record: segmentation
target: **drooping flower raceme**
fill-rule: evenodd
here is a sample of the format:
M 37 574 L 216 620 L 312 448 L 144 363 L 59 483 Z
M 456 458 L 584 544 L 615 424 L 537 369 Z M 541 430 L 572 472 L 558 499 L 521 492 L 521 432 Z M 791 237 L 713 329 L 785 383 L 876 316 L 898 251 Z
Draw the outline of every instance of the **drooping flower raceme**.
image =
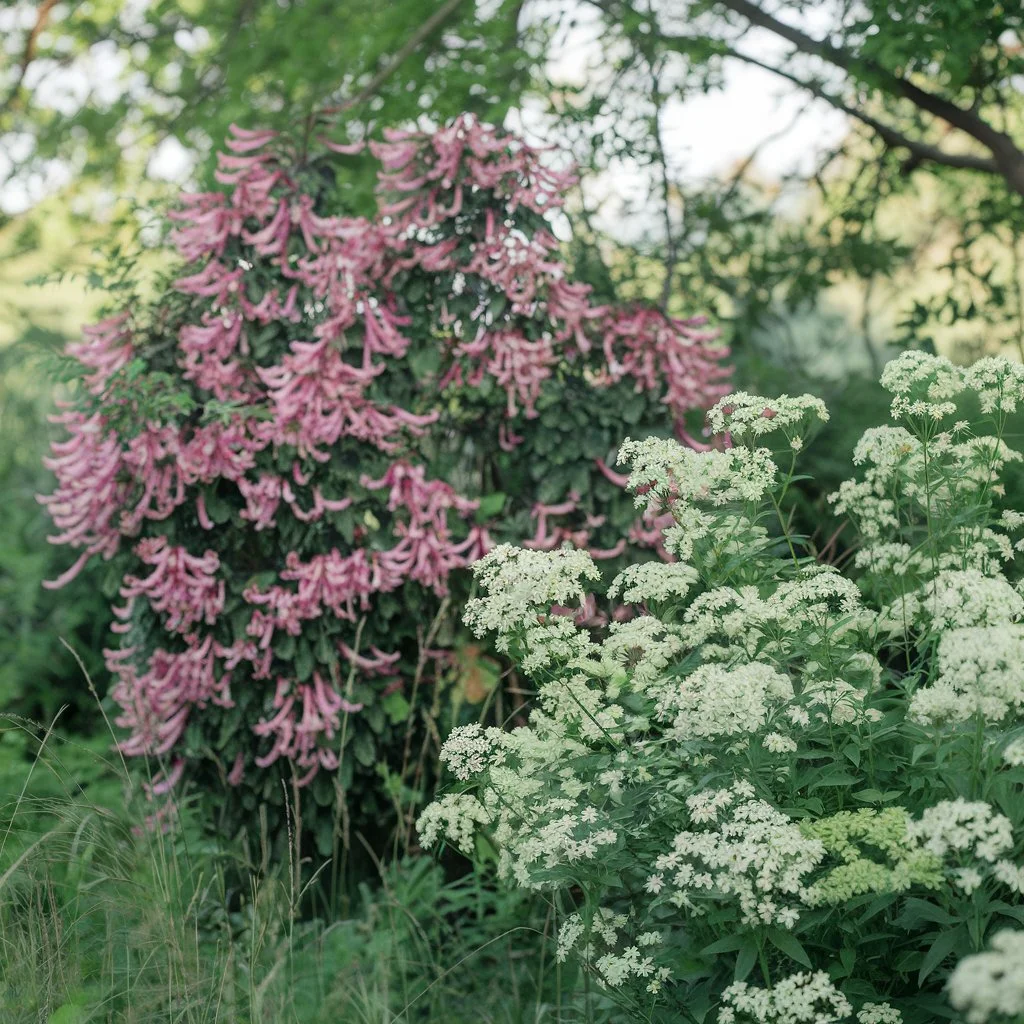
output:
M 219 159 L 215 190 L 186 197 L 171 211 L 169 240 L 180 263 L 151 300 L 114 313 L 68 348 L 82 382 L 58 420 L 69 435 L 52 449 L 56 491 L 43 500 L 56 526 L 53 540 L 78 552 L 60 586 L 93 560 L 111 563 L 105 586 L 117 599 L 119 645 L 107 654 L 128 754 L 168 754 L 185 767 L 176 774 L 233 795 L 235 828 L 259 802 L 280 803 L 283 780 L 313 788 L 306 821 L 346 792 L 350 812 L 376 819 L 392 805 L 378 790 L 380 760 L 400 772 L 421 717 L 409 704 L 457 677 L 464 635 L 449 620 L 468 589 L 462 570 L 503 540 L 523 540 L 534 530 L 538 547 L 557 548 L 564 541 L 605 561 L 661 540 L 629 497 L 608 485 L 608 465 L 628 419 L 644 430 L 685 433 L 684 417 L 720 398 L 728 371 L 707 324 L 639 306 L 598 305 L 586 283 L 574 279 L 545 217 L 559 209 L 574 179 L 518 139 L 466 116 L 431 132 L 390 132 L 366 145 L 310 139 L 310 148 L 275 132 L 235 129 Z M 376 210 L 346 210 L 345 166 L 354 160 L 378 164 Z M 605 422 L 585 440 L 568 408 L 585 414 L 588 400 Z M 339 790 L 325 772 L 340 771 Z

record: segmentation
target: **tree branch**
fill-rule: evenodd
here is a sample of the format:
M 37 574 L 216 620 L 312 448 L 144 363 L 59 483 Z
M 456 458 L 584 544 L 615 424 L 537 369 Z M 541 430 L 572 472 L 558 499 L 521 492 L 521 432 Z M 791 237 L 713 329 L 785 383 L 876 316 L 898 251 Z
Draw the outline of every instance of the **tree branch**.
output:
M 748 22 L 792 43 L 798 51 L 816 56 L 837 67 L 912 103 L 919 109 L 945 121 L 969 135 L 987 147 L 992 154 L 995 172 L 1000 174 L 1014 191 L 1024 196 L 1024 151 L 1019 149 L 1013 139 L 984 120 L 975 112 L 920 87 L 872 61 L 864 60 L 830 43 L 818 40 L 771 15 L 749 0 L 717 0 L 726 8 L 744 17 Z M 869 124 L 866 115 L 847 109 L 850 114 Z M 808 85 L 790 75 L 783 75 L 806 89 Z M 777 74 L 781 74 L 778 68 L 762 65 Z M 959 162 L 955 166 L 966 166 Z
M 0 114 L 6 113 L 15 102 L 20 93 L 23 82 L 35 54 L 35 50 L 38 38 L 45 26 L 52 8 L 56 6 L 57 0 L 44 0 L 38 9 L 35 23 L 29 32 L 16 77 L 12 86 L 0 107 Z
M 849 104 L 827 91 L 818 83 L 804 79 L 735 49 L 728 49 L 725 55 L 760 68 L 785 79 L 800 88 L 868 126 L 880 136 L 890 147 L 907 149 L 918 162 L 930 162 L 954 168 L 972 170 L 1003 176 L 1003 172 L 994 158 L 987 158 L 966 154 L 950 153 L 936 146 L 913 139 L 891 126 Z
M 417 50 L 427 38 L 446 23 L 464 0 L 446 0 L 408 39 L 388 62 L 373 76 L 368 84 L 354 97 L 338 105 L 321 109 L 317 116 L 328 116 L 346 111 L 360 105 L 375 96 L 379 90 L 397 71 L 409 56 Z

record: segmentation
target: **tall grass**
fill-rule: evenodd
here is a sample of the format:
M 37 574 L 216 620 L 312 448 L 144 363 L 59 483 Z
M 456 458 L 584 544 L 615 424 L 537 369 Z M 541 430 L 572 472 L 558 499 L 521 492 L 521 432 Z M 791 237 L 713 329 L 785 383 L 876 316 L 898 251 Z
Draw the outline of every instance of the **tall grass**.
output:
M 329 864 L 299 872 L 295 863 L 252 866 L 239 844 L 210 839 L 200 826 L 198 803 L 186 799 L 170 808 L 162 826 L 152 821 L 154 806 L 106 742 L 79 743 L 8 714 L 0 722 L 0 1024 L 104 1022 L 198 1024 L 237 1022 L 248 1024 L 463 1024 L 518 1024 L 595 1019 L 592 1011 L 575 1011 L 559 994 L 571 981 L 553 967 L 547 939 L 553 923 L 515 894 L 502 894 L 473 874 L 447 881 L 443 867 L 422 856 L 381 867 L 378 886 L 363 885 L 348 913 L 310 917 L 310 888 L 319 884 Z

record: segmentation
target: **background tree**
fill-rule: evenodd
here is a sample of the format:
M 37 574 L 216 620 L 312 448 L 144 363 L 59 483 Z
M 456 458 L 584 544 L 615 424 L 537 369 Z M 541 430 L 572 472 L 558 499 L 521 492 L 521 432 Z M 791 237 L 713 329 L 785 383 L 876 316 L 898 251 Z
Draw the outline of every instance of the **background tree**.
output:
M 662 208 L 660 230 L 645 234 L 645 254 L 661 263 L 666 296 L 676 275 L 704 288 L 745 339 L 781 299 L 790 310 L 811 301 L 828 285 L 853 278 L 870 291 L 908 267 L 933 269 L 932 291 L 903 301 L 893 328 L 901 342 L 948 340 L 942 328 L 956 316 L 964 342 L 1021 345 L 1019 256 L 1024 190 L 1021 29 L 1024 18 L 1020 5 L 943 0 L 925 3 L 769 2 L 765 0 L 708 0 L 672 4 L 646 0 L 595 0 L 559 6 L 545 19 L 549 35 L 590 39 L 592 64 L 583 78 L 553 77 L 547 90 L 549 121 L 572 137 L 577 158 L 598 174 L 639 164 L 647 178 L 639 203 Z M 665 144 L 666 123 L 679 117 L 682 102 L 724 88 L 732 71 L 742 66 L 760 69 L 805 102 L 784 132 L 829 108 L 849 117 L 850 130 L 835 146 L 823 146 L 810 163 L 766 188 L 757 179 L 757 158 L 778 137 L 767 136 L 725 177 L 697 182 Z M 930 225 L 907 223 L 918 203 Z M 902 204 L 908 220 L 893 224 L 892 212 Z M 794 217 L 794 197 L 805 212 Z

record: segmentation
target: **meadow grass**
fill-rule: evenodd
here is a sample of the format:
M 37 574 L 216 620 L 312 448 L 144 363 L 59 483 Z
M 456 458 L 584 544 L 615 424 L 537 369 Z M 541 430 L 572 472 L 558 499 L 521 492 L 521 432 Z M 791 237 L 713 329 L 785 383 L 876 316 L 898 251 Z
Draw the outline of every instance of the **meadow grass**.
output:
M 3 715 L 0 725 L 0 940 L 0 1024 L 114 1022 L 297 1024 L 410 1024 L 414 1022 L 519 1024 L 597 1019 L 595 1005 L 584 1009 L 559 996 L 574 984 L 553 962 L 548 940 L 553 923 L 540 907 L 515 894 L 502 893 L 474 874 L 455 876 L 424 855 L 380 866 L 378 879 L 364 883 L 332 909 L 311 896 L 329 865 L 276 864 L 261 870 L 242 855 L 244 845 L 212 838 L 201 829 L 202 802 L 184 796 L 163 828 L 150 821 L 155 806 L 111 747 L 110 740 L 80 742 L 22 719 Z

